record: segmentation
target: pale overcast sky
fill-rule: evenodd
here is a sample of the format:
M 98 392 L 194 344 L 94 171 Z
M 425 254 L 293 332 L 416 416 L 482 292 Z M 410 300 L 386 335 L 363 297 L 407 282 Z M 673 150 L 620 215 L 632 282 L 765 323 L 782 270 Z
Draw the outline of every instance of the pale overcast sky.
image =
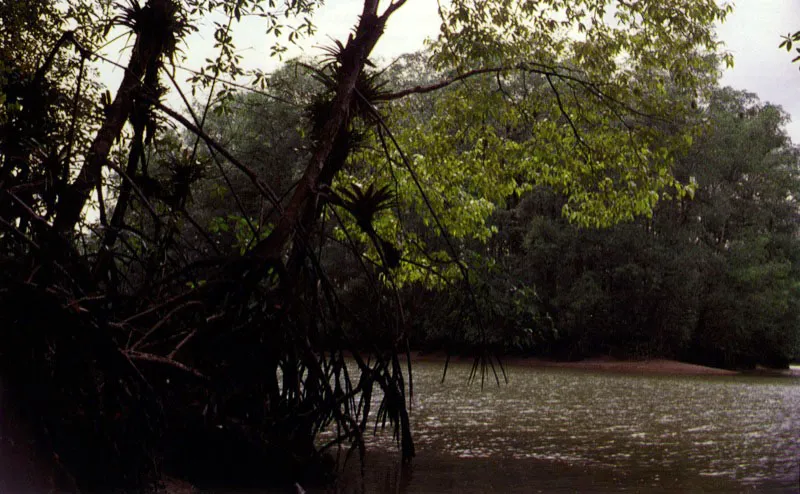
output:
M 735 66 L 725 73 L 721 83 L 756 93 L 762 100 L 781 105 L 794 119 L 787 129 L 795 143 L 800 143 L 800 64 L 791 65 L 791 54 L 779 49 L 780 35 L 800 29 L 800 0 L 737 0 L 734 12 L 718 30 L 718 35 L 735 57 Z M 408 0 L 407 4 L 393 15 L 385 34 L 376 48 L 375 55 L 390 60 L 400 54 L 421 49 L 425 37 L 437 35 L 439 23 L 435 0 Z M 313 40 L 304 43 L 307 54 L 319 54 L 318 46 L 331 44 L 331 39 L 344 40 L 356 22 L 363 4 L 362 0 L 327 0 L 326 5 L 320 9 L 314 19 L 319 31 Z M 235 28 L 235 38 L 247 68 L 259 68 L 266 71 L 273 70 L 277 62 L 269 58 L 262 25 L 254 18 Z M 208 30 L 202 30 L 190 38 L 186 66 L 197 68 L 206 57 L 214 57 L 212 33 Z M 104 77 L 113 89 L 121 77 L 119 69 L 113 76 L 103 69 Z M 126 64 L 127 51 L 119 61 Z M 291 54 L 297 54 L 300 50 L 293 50 Z
M 719 38 L 726 43 L 727 49 L 735 56 L 735 67 L 724 74 L 722 83 L 738 89 L 743 89 L 758 94 L 761 100 L 781 105 L 794 119 L 787 129 L 794 142 L 800 145 L 800 63 L 791 64 L 792 55 L 783 50 L 777 49 L 781 35 L 800 30 L 800 0 L 737 0 L 734 12 L 718 30 Z

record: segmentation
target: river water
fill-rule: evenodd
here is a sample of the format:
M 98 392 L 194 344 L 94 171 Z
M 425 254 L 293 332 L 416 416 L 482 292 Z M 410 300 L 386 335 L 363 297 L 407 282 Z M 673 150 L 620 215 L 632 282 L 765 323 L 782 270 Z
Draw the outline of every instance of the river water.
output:
M 506 367 L 510 384 L 472 385 L 466 384 L 470 363 L 451 364 L 445 383 L 441 383 L 442 363 L 419 362 L 414 365 L 414 396 L 411 414 L 417 455 L 410 467 L 399 465 L 397 449 L 388 431 L 370 439 L 363 477 L 353 460 L 337 491 L 350 493 L 407 492 L 800 492 L 800 379 L 781 377 L 729 376 L 643 376 L 521 366 Z

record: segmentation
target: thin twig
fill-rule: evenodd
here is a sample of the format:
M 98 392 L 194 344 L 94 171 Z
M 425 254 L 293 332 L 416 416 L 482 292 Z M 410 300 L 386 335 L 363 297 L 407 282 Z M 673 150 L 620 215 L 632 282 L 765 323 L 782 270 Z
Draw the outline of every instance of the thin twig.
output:
M 148 338 L 156 331 L 169 321 L 170 318 L 175 314 L 188 307 L 202 305 L 202 302 L 194 300 L 196 301 L 189 301 L 176 307 L 171 310 L 144 334 L 138 341 L 131 345 L 130 349 L 134 350 L 143 344 L 144 341 Z
M 133 360 L 145 361 L 167 365 L 192 375 L 200 379 L 208 381 L 209 378 L 197 370 L 182 363 L 163 356 L 130 350 L 124 352 L 124 355 Z
M 193 338 L 197 333 L 199 329 L 194 329 L 187 334 L 175 347 L 169 354 L 168 357 L 169 359 L 173 359 L 181 348 Z

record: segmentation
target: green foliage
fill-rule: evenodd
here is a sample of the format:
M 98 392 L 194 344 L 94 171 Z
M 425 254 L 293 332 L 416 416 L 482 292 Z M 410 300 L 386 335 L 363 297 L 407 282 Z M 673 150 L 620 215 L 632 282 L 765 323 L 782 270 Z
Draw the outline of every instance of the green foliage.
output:
M 729 12 L 729 7 L 707 2 L 680 2 L 679 14 L 652 1 L 614 8 L 604 2 L 556 2 L 533 5 L 499 1 L 490 6 L 461 0 L 443 8 L 442 36 L 432 45 L 433 70 L 422 57 L 404 59 L 405 67 L 387 70 L 386 79 L 417 84 L 444 79 L 472 68 L 496 68 L 494 72 L 469 78 L 432 96 L 416 94 L 386 106 L 384 118 L 398 147 L 386 133 L 375 134 L 370 109 L 353 111 L 364 118 L 364 128 L 358 129 L 367 141 L 352 154 L 348 167 L 334 179 L 341 186 L 366 182 L 394 189 L 398 199 L 396 211 L 376 219 L 374 227 L 380 237 L 396 239 L 407 262 L 394 274 L 400 283 L 424 280 L 435 283 L 461 275 L 453 258 L 461 255 L 445 245 L 441 237 L 452 237 L 456 244 L 488 240 L 495 231 L 488 220 L 499 205 L 542 184 L 568 195 L 561 212 L 573 222 L 602 227 L 651 213 L 660 197 L 681 197 L 694 191 L 691 182 L 677 182 L 670 173 L 674 153 L 690 144 L 697 128 L 682 124 L 680 135 L 664 134 L 665 126 L 679 124 L 691 110 L 692 99 L 701 98 L 716 76 L 718 46 L 710 26 Z M 356 103 L 382 98 L 387 90 L 366 70 Z M 327 87 L 337 83 L 322 69 L 312 72 Z M 562 20 L 551 13 L 562 10 L 568 15 Z M 606 15 L 615 15 L 615 23 L 606 22 Z M 248 117 L 233 117 L 235 123 Z M 328 59 L 336 60 L 335 49 Z
M 218 13 L 224 15 L 225 21 L 213 20 L 215 48 L 219 48 L 217 58 L 205 60 L 206 64 L 188 79 L 193 85 L 193 92 L 199 87 L 215 91 L 219 77 L 226 76 L 233 78 L 240 76 L 248 76 L 252 78 L 254 86 L 267 89 L 270 77 L 259 70 L 244 70 L 242 66 L 242 56 L 237 49 L 235 36 L 236 32 L 235 25 L 244 18 L 258 18 L 264 23 L 265 33 L 269 39 L 269 56 L 281 59 L 288 48 L 286 44 L 295 45 L 306 37 L 314 34 L 313 13 L 322 2 L 318 0 L 186 0 L 185 9 L 192 24 L 199 24 L 203 19 Z M 234 89 L 225 85 L 217 95 L 219 101 L 225 101 L 232 97 Z
M 730 13 L 730 7 L 709 2 L 680 2 L 676 5 L 647 2 L 612 6 L 610 2 L 555 2 L 537 3 L 457 1 L 442 7 L 442 35 L 431 45 L 430 61 L 406 59 L 403 66 L 386 74 L 401 81 L 411 71 L 417 83 L 447 79 L 475 68 L 479 72 L 435 94 L 413 95 L 391 103 L 385 120 L 391 134 L 366 132 L 367 143 L 354 153 L 347 168 L 336 178 L 342 185 L 376 180 L 378 186 L 393 186 L 399 201 L 396 214 L 383 215 L 374 226 L 383 238 L 397 238 L 407 262 L 394 274 L 400 284 L 425 280 L 437 284 L 462 274 L 454 260 L 465 243 L 488 240 L 495 232 L 489 220 L 497 208 L 537 186 L 546 186 L 567 196 L 561 212 L 574 223 L 601 227 L 651 214 L 659 199 L 692 195 L 694 183 L 676 181 L 671 170 L 675 154 L 690 145 L 699 128 L 686 121 L 697 99 L 703 99 L 716 78 L 719 60 L 731 63 L 728 54 L 715 55 L 720 49 L 710 26 Z
M 779 48 L 785 48 L 787 52 L 791 52 L 793 47 L 793 43 L 800 42 L 800 31 L 781 36 L 782 40 L 783 41 L 779 44 Z M 800 61 L 800 55 L 796 55 L 792 60 L 792 64 Z M 796 52 L 800 54 L 800 48 L 795 48 Z
M 724 367 L 748 367 L 758 364 L 782 367 L 800 351 L 798 280 L 797 196 L 800 189 L 799 150 L 791 144 L 782 128 L 787 118 L 779 108 L 759 102 L 752 94 L 725 88 L 712 93 L 705 113 L 710 125 L 678 161 L 674 174 L 684 181 L 693 176 L 697 184 L 696 196 L 658 203 L 652 217 L 604 230 L 590 230 L 570 225 L 556 214 L 567 198 L 537 188 L 513 209 L 496 215 L 505 266 L 537 289 L 540 309 L 551 316 L 560 337 L 539 346 L 537 350 L 573 358 L 601 352 L 638 357 L 671 356 Z
M 345 183 L 362 181 L 367 177 L 397 189 L 398 214 L 384 216 L 375 227 L 381 235 L 399 239 L 407 257 L 415 263 L 405 265 L 396 276 L 404 283 L 427 277 L 416 270 L 419 264 L 438 271 L 441 276 L 459 275 L 454 266 L 439 268 L 430 262 L 431 250 L 441 259 L 453 256 L 436 237 L 445 233 L 459 242 L 486 241 L 496 232 L 489 220 L 497 208 L 537 186 L 546 186 L 567 196 L 561 212 L 574 223 L 602 227 L 650 214 L 661 197 L 682 197 L 694 191 L 693 183 L 675 181 L 671 171 L 674 153 L 688 146 L 698 128 L 684 124 L 682 134 L 665 136 L 657 120 L 674 118 L 666 114 L 646 119 L 632 114 L 620 116 L 627 109 L 610 107 L 587 86 L 528 70 L 510 70 L 473 78 L 438 93 L 435 98 L 413 97 L 392 104 L 389 122 L 394 142 L 384 136 L 372 136 L 372 141 L 357 152 L 339 180 Z M 687 102 L 675 95 L 673 108 Z M 419 191 L 417 179 L 425 192 Z M 429 250 L 429 244 L 440 246 Z

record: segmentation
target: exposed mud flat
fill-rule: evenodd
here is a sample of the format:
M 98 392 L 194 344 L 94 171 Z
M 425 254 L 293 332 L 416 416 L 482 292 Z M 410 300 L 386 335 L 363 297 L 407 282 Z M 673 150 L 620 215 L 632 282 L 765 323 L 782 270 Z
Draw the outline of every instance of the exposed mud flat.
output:
M 612 357 L 597 357 L 576 361 L 558 361 L 539 358 L 511 357 L 499 357 L 503 365 L 548 368 L 564 368 L 599 372 L 609 372 L 630 374 L 661 375 L 731 376 L 742 375 L 763 375 L 773 377 L 800 377 L 800 366 L 793 366 L 789 369 L 770 369 L 761 367 L 748 371 L 737 371 L 694 364 L 668 359 L 626 360 L 616 359 Z M 439 352 L 434 353 L 419 353 L 412 356 L 412 361 L 440 362 L 444 365 L 447 358 L 446 354 Z M 451 362 L 465 363 L 473 361 L 473 357 L 465 356 L 451 356 Z

